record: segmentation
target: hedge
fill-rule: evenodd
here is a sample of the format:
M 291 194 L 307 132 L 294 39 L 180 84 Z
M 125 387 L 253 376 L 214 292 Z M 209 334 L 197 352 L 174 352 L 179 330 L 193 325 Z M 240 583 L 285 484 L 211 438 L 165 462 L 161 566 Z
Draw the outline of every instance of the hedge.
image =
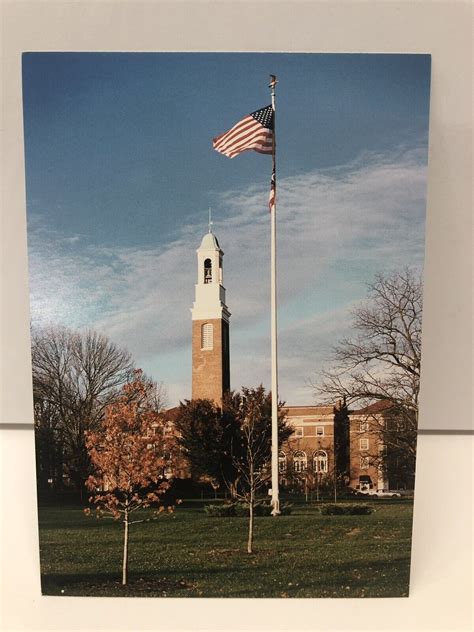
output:
M 373 508 L 367 505 L 363 504 L 349 504 L 343 503 L 341 504 L 325 504 L 320 507 L 320 513 L 324 515 L 367 515 L 372 514 Z
M 249 506 L 247 503 L 239 502 L 219 504 L 205 505 L 204 509 L 207 515 L 213 517 L 244 517 L 249 515 Z M 254 504 L 254 516 L 271 516 L 272 507 L 271 504 L 259 501 Z M 292 510 L 292 505 L 288 503 L 282 503 L 280 506 L 280 511 L 281 515 L 289 515 Z

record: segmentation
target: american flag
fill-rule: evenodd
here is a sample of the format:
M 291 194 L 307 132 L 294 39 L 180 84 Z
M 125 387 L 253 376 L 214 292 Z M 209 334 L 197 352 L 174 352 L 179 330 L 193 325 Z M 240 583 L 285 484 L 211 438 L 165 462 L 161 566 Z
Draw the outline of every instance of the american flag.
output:
M 269 207 L 271 213 L 274 209 L 276 201 L 276 178 L 275 169 L 273 169 L 272 173 L 270 190 L 269 199 Z
M 272 154 L 273 148 L 273 130 L 274 122 L 273 107 L 269 105 L 246 116 L 232 127 L 229 131 L 213 139 L 213 145 L 214 149 L 230 158 L 232 158 L 245 151 L 252 150 L 265 154 Z

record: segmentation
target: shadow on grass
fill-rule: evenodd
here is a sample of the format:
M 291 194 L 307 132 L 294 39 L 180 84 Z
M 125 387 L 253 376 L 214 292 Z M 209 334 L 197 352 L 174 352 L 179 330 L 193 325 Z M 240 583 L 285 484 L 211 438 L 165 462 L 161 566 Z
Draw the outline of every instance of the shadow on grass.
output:
M 314 567 L 310 569 L 301 566 L 299 575 L 285 573 L 285 568 L 274 569 L 262 559 L 256 568 L 251 565 L 220 567 L 211 566 L 189 572 L 168 568 L 129 574 L 129 584 L 122 587 L 120 574 L 116 572 L 65 574 L 53 573 L 42 576 L 42 591 L 44 595 L 90 596 L 195 597 L 270 598 L 290 597 L 305 598 L 331 597 L 336 598 L 361 597 L 400 597 L 408 595 L 410 561 L 409 556 L 400 556 L 389 561 L 375 560 L 356 560 L 344 563 L 337 563 L 320 568 Z M 246 559 L 258 561 L 258 553 Z
M 174 594 L 193 590 L 194 586 L 190 581 L 183 578 L 174 578 L 148 573 L 143 573 L 138 576 L 131 574 L 127 585 L 123 586 L 118 573 L 96 573 L 92 574 L 63 575 L 56 574 L 41 576 L 42 595 L 87 596 L 166 596 L 170 591 Z
M 223 568 L 213 567 L 205 569 L 201 572 L 187 573 L 185 577 L 182 570 L 164 569 L 157 571 L 146 571 L 138 573 L 129 572 L 128 585 L 123 586 L 119 572 L 85 573 L 70 574 L 58 573 L 41 574 L 42 595 L 107 596 L 166 596 L 171 593 L 175 596 L 186 596 L 177 593 L 192 592 L 196 589 L 198 581 L 205 575 L 206 578 L 240 571 L 242 569 L 230 567 Z

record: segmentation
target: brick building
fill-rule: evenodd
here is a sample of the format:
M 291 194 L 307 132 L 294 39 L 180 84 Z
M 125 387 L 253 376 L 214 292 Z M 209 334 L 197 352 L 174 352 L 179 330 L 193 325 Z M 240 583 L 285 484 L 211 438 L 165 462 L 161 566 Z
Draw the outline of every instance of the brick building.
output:
M 390 425 L 399 420 L 392 404 L 387 401 L 380 401 L 359 410 L 349 410 L 341 401 L 332 406 L 286 406 L 288 421 L 295 430 L 288 441 L 283 445 L 279 455 L 279 464 L 280 480 L 283 485 L 294 483 L 295 479 L 303 480 L 306 472 L 313 484 L 317 476 L 321 482 L 337 479 L 339 485 L 346 485 L 358 490 L 382 490 L 390 488 L 414 489 L 414 465 L 405 454 L 401 455 L 392 445 L 386 445 L 386 438 Z
M 343 404 L 339 403 L 335 406 L 286 406 L 287 421 L 293 428 L 293 433 L 289 440 L 283 445 L 279 455 L 279 469 L 282 485 L 291 483 L 292 479 L 301 477 L 307 472 L 318 475 L 320 479 L 335 475 L 339 477 L 344 476 L 348 468 L 348 418 Z
M 416 425 L 413 420 L 407 422 L 406 416 L 401 413 L 391 401 L 378 401 L 368 406 L 349 413 L 350 419 L 350 468 L 349 473 L 350 485 L 355 488 L 360 482 L 363 487 L 381 489 L 387 488 L 398 489 L 414 489 L 415 463 L 415 457 L 410 451 L 403 447 L 404 442 L 399 439 L 409 439 L 408 444 L 416 445 Z

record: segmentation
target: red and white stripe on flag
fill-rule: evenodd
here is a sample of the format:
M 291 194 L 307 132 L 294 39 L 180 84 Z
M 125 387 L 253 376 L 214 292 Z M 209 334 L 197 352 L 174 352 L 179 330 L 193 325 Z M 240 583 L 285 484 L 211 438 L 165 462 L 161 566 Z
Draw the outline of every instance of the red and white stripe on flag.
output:
M 272 174 L 270 190 L 269 199 L 269 209 L 271 213 L 274 210 L 276 201 L 276 183 L 275 170 L 273 170 Z
M 272 154 L 273 148 L 273 111 L 272 106 L 268 106 L 246 116 L 232 127 L 229 131 L 213 139 L 213 146 L 215 150 L 230 158 L 232 158 L 245 151 L 252 150 L 265 154 Z

